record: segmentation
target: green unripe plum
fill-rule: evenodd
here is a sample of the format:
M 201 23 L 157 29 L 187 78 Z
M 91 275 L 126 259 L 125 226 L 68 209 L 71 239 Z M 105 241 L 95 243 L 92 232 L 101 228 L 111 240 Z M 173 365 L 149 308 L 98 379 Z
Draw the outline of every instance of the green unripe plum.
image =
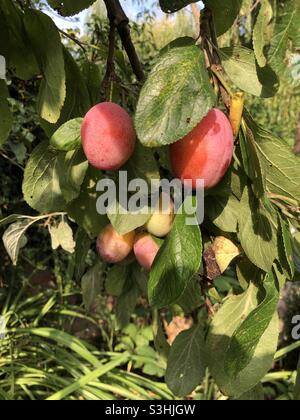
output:
M 217 109 L 212 109 L 207 115 L 190 133 L 170 147 L 170 155 L 172 168 L 175 176 L 181 180 L 183 184 L 188 180 L 192 180 L 193 189 L 197 189 L 197 180 L 204 179 L 204 189 L 211 188 L 218 184 L 225 174 L 231 164 L 234 147 L 234 140 L 233 131 L 230 122 L 224 113 Z
M 156 209 L 151 217 L 145 226 L 146 230 L 151 234 L 157 237 L 162 238 L 166 236 L 171 231 L 174 219 L 174 204 L 172 200 L 168 194 L 162 193 L 160 197 L 159 202 Z
M 121 262 L 127 258 L 131 252 L 133 248 L 135 235 L 135 231 L 122 235 L 118 234 L 118 233 L 110 223 L 103 229 L 97 239 L 97 250 L 99 255 L 105 262 L 110 263 L 117 263 Z
M 84 118 L 81 129 L 82 146 L 85 154 L 90 164 L 100 170 L 118 170 L 125 164 L 134 152 L 136 137 L 132 120 L 128 113 L 123 108 L 116 104 L 109 102 L 104 102 L 97 105 L 90 109 Z
M 146 233 L 140 233 L 135 237 L 134 248 L 134 253 L 136 258 L 138 262 L 145 270 L 145 271 L 150 272 L 152 266 L 156 256 L 160 248 L 159 246 L 152 237 L 152 236 Z

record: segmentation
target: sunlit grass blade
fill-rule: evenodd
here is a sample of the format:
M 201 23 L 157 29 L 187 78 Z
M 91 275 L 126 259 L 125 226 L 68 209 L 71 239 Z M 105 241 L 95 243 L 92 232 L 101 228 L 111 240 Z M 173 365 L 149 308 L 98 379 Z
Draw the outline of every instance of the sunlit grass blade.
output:
M 69 395 L 93 381 L 104 375 L 108 372 L 112 370 L 116 367 L 124 364 L 128 361 L 129 357 L 129 353 L 124 353 L 119 359 L 115 360 L 104 365 L 92 372 L 84 376 L 80 379 L 74 383 L 51 396 L 46 400 L 61 400 L 65 398 L 65 397 Z

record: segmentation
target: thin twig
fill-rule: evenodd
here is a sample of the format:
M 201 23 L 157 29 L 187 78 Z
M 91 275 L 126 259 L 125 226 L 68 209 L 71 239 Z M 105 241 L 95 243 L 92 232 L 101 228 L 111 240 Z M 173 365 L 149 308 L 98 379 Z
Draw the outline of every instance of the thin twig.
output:
M 115 23 L 111 20 L 110 22 L 109 41 L 108 55 L 107 57 L 106 72 L 102 82 L 102 88 L 103 86 L 105 92 L 106 98 L 107 99 L 111 100 L 111 95 L 110 90 L 111 84 L 116 77 L 115 72 L 114 58 L 115 56 L 115 34 L 116 30 Z
M 211 66 L 211 70 L 218 79 L 219 81 L 226 90 L 228 93 L 228 94 L 232 96 L 233 94 L 222 73 L 222 67 L 214 64 Z
M 7 155 L 2 151 L 0 151 L 0 155 L 11 163 L 12 165 L 16 166 L 23 171 L 24 171 L 24 168 L 20 165 L 14 160 Z
M 261 0 L 256 0 L 256 1 L 253 5 L 250 10 L 250 13 L 252 13 L 261 2 Z
M 69 39 L 78 45 L 83 51 L 86 56 L 87 52 L 86 49 L 81 41 L 80 41 L 75 37 L 60 29 L 58 29 L 61 34 Z
M 210 10 L 206 8 L 205 7 L 204 11 L 201 16 L 200 31 L 200 35 L 202 40 L 202 44 L 203 48 L 207 55 L 209 63 L 209 65 L 213 65 L 213 54 L 209 44 L 210 34 L 209 20 L 210 16 Z

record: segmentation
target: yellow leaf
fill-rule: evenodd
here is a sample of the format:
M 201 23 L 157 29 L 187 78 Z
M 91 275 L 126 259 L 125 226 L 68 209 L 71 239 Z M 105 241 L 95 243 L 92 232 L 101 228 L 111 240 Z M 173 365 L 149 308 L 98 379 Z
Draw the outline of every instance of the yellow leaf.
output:
M 239 132 L 240 127 L 243 113 L 244 106 L 244 102 L 245 96 L 244 98 L 244 93 L 235 93 L 231 101 L 230 114 L 230 120 L 235 138 L 236 138 Z
M 234 258 L 241 254 L 239 249 L 233 242 L 226 238 L 219 236 L 221 237 L 216 237 L 213 244 L 213 250 L 215 254 L 216 261 L 220 269 L 221 273 L 225 273 L 224 272 L 228 267 Z

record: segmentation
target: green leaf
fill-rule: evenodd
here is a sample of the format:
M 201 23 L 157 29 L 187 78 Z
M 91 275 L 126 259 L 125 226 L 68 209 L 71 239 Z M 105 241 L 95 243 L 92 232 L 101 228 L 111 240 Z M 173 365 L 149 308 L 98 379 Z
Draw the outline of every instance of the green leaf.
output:
M 74 273 L 75 281 L 78 282 L 81 278 L 85 270 L 87 257 L 91 246 L 91 241 L 88 235 L 85 231 L 85 230 L 79 227 L 77 230 L 75 238 L 76 248 L 75 246 L 74 265 Z
M 107 212 L 107 216 L 111 223 L 115 229 L 120 235 L 124 235 L 140 227 L 144 226 L 151 216 L 151 209 L 147 207 L 138 212 L 133 213 L 128 211 L 124 209 L 120 203 L 116 202 L 109 207 L 108 206 Z
M 220 0 L 204 0 L 205 5 L 212 11 L 217 34 L 219 36 L 223 34 L 229 30 L 233 25 L 235 21 L 239 14 L 243 1 L 244 0 L 223 0 L 220 8 Z
M 64 1 L 58 0 L 47 0 L 47 1 L 51 7 L 61 15 L 64 16 L 72 16 L 77 14 L 83 10 L 88 8 L 97 0 L 62 0 Z
M 10 111 L 7 99 L 9 97 L 9 93 L 7 88 L 6 83 L 4 80 L 0 80 L 0 147 L 4 144 L 7 139 L 11 129 L 13 121 L 12 115 Z
M 252 264 L 246 257 L 238 261 L 236 269 L 237 273 L 237 277 L 240 284 L 243 290 L 246 290 L 251 282 L 255 284 L 260 284 L 263 280 L 264 276 L 264 272 L 256 266 Z
M 48 142 L 46 140 L 36 147 L 32 153 L 30 158 L 26 166 L 24 174 L 23 187 L 22 187 L 25 200 L 32 208 L 42 213 L 46 212 L 59 211 L 63 210 L 65 207 L 65 202 L 60 188 L 58 168 L 58 154 L 48 146 Z
M 231 390 L 230 383 L 227 373 L 225 371 L 225 355 L 232 336 L 235 331 L 241 324 L 243 319 L 245 319 L 257 305 L 257 298 L 258 290 L 252 282 L 247 290 L 247 291 L 240 295 L 236 296 L 232 296 L 228 298 L 214 317 L 212 321 L 206 343 L 206 350 L 210 372 L 223 392 L 229 388 L 228 392 Z
M 267 272 L 271 271 L 273 263 L 278 254 L 277 231 L 277 214 L 265 207 L 265 203 L 261 200 L 257 199 L 249 188 L 245 188 L 240 204 L 239 221 L 239 231 L 238 235 L 242 246 L 249 260 L 258 267 Z
M 160 6 L 162 10 L 166 13 L 172 13 L 177 11 L 187 6 L 192 3 L 195 3 L 200 0 L 159 0 Z
M 177 396 L 184 397 L 190 394 L 204 379 L 206 369 L 205 354 L 205 344 L 203 326 L 199 324 L 190 329 L 179 334 L 171 347 L 170 353 L 169 354 L 166 375 L 166 382 L 171 391 Z
M 177 304 L 184 310 L 185 314 L 189 314 L 193 312 L 197 307 L 199 307 L 202 302 L 202 297 L 201 293 L 200 280 L 199 276 L 194 276 L 194 277 L 188 284 L 182 295 L 176 303 Z
M 92 106 L 90 101 L 88 89 L 79 68 L 74 59 L 68 50 L 64 48 L 63 50 L 64 54 L 66 81 L 66 98 L 61 113 L 60 117 L 56 124 L 51 124 L 41 118 L 40 124 L 49 138 L 65 123 L 74 118 L 83 117 Z
M 257 386 L 250 390 L 245 393 L 235 400 L 242 401 L 264 401 L 264 389 L 262 385 L 263 384 L 258 384 Z
M 239 142 L 243 165 L 243 168 L 245 172 L 252 181 L 253 183 L 253 191 L 258 198 L 264 197 L 266 190 L 266 180 L 265 169 L 262 164 L 260 160 L 260 156 L 256 145 L 254 136 L 252 131 L 247 127 L 243 127 L 243 130 L 240 131 Z
M 86 311 L 90 312 L 93 310 L 98 298 L 101 293 L 104 279 L 103 278 L 103 265 L 101 262 L 97 262 L 83 277 L 81 282 L 83 299 Z
M 232 193 L 236 196 L 238 200 L 240 200 L 245 187 L 247 185 L 248 181 L 246 174 L 243 170 L 243 168 L 236 162 L 234 162 L 232 166 L 232 171 L 227 172 L 230 176 L 230 186 Z
M 27 35 L 34 50 L 35 55 L 43 75 L 43 79 L 40 86 L 38 101 L 38 110 L 41 117 L 51 123 L 56 123 L 60 117 L 61 111 L 65 101 L 66 95 L 66 83 L 63 50 L 58 30 L 50 17 L 39 11 L 30 9 L 26 9 L 24 20 Z
M 86 173 L 88 169 L 88 162 L 81 148 L 74 151 L 71 151 L 65 154 L 60 154 L 58 162 L 58 168 L 60 187 L 65 200 L 68 203 L 78 197 L 80 193 L 82 184 L 84 180 Z
M 205 213 L 210 220 L 220 229 L 225 232 L 230 232 L 234 233 L 237 232 L 238 217 L 239 211 L 239 202 L 234 195 L 231 194 L 226 197 L 216 196 L 208 196 L 205 201 L 206 209 Z
M 162 55 L 168 52 L 173 48 L 186 47 L 190 46 L 195 45 L 196 42 L 194 38 L 187 36 L 183 36 L 185 37 L 181 37 L 177 38 L 166 45 L 160 50 L 160 55 Z
M 295 274 L 295 270 L 294 255 L 292 244 L 292 238 L 289 223 L 286 221 L 279 214 L 279 238 L 278 242 L 279 248 L 279 261 L 284 273 L 286 278 L 293 280 Z
M 129 267 L 126 265 L 114 265 L 109 271 L 107 275 L 106 283 L 105 288 L 106 286 L 106 292 L 110 295 L 119 297 L 122 294 L 126 281 L 128 274 Z
M 265 47 L 268 43 L 269 39 L 268 28 L 269 23 L 270 23 L 273 16 L 273 9 L 270 0 L 262 0 L 259 9 L 258 15 L 255 24 L 253 32 L 253 45 L 256 58 L 257 62 L 260 67 L 265 67 L 267 63 L 267 59 L 265 55 Z
M 159 355 L 166 359 L 168 358 L 170 350 L 170 346 L 166 338 L 162 322 L 159 311 L 155 310 L 153 312 L 153 321 L 152 326 L 154 338 L 154 344 L 155 348 Z
M 298 273 L 300 273 L 300 233 L 298 232 L 294 237 L 292 242 L 293 246 L 294 258 L 295 268 Z M 1 222 L 0 225 L 1 227 Z
M 139 289 L 136 282 L 134 278 L 131 277 L 131 268 L 129 268 L 127 273 L 126 281 L 123 288 L 121 295 L 118 297 L 116 309 L 116 315 L 119 329 L 121 329 L 125 327 L 129 324 L 130 320 L 136 306 L 138 295 L 139 297 Z
M 3 242 L 6 250 L 10 257 L 14 266 L 17 264 L 20 249 L 26 245 L 27 241 L 25 234 L 28 229 L 36 220 L 30 219 L 21 219 L 16 222 L 10 225 L 3 235 Z
M 277 93 L 279 86 L 277 77 L 270 67 L 259 68 L 256 64 L 255 56 L 253 50 L 240 46 L 232 47 L 221 48 L 219 51 L 226 74 L 239 89 L 256 96 L 265 98 L 272 97 Z
M 156 181 L 158 185 L 160 181 L 160 176 L 159 167 L 157 162 L 154 156 L 154 150 L 144 147 L 139 141 L 136 145 L 134 153 L 130 159 L 123 168 L 128 172 L 128 178 L 133 180 L 139 178 L 144 180 L 150 185 Z
M 276 287 L 275 280 L 273 274 L 268 274 L 264 281 L 265 297 L 261 304 L 251 312 L 251 313 L 245 320 L 235 331 L 231 338 L 225 357 L 224 364 L 225 370 L 229 376 L 235 379 L 247 368 L 253 359 L 256 349 L 261 342 L 262 338 L 272 321 L 276 312 L 279 300 L 279 292 Z
M 13 1 L 9 0 L 1 0 L 0 9 L 0 19 L 1 23 L 0 34 L 0 54 L 6 58 L 7 63 L 7 67 L 14 71 L 17 77 L 24 80 L 28 80 L 39 73 L 39 68 L 33 51 L 24 27 L 22 12 L 15 5 Z
M 160 58 L 154 67 L 142 89 L 139 99 L 135 119 L 135 123 L 138 137 L 144 146 L 151 147 L 162 146 L 176 142 L 190 132 L 203 118 L 213 106 L 215 102 L 215 96 L 208 75 L 202 50 L 196 46 L 175 48 Z
M 50 144 L 56 149 L 60 151 L 71 151 L 76 149 L 81 146 L 81 127 L 83 119 L 81 118 L 77 118 L 69 121 L 61 126 L 53 135 L 50 140 Z
M 300 202 L 300 191 L 299 187 L 300 183 L 300 160 L 293 152 L 289 145 L 284 141 L 276 137 L 261 127 L 257 125 L 249 115 L 245 115 L 247 123 L 253 134 L 263 170 L 266 175 L 266 182 L 268 191 L 277 194 L 295 199 Z
M 180 297 L 193 277 L 198 271 L 201 265 L 202 253 L 202 242 L 200 230 L 195 217 L 188 216 L 185 211 L 184 206 L 187 202 L 187 199 L 183 206 L 179 211 L 175 218 L 172 230 L 164 242 L 155 260 L 150 273 L 150 277 L 148 287 L 149 300 L 153 306 L 160 308 L 176 302 Z M 187 222 L 188 217 L 190 220 L 193 224 L 189 225 Z
M 259 343 L 250 362 L 244 370 L 235 378 L 227 373 L 225 366 L 227 352 L 234 334 L 253 311 L 257 308 L 259 291 L 255 285 L 251 283 L 247 291 L 240 295 L 236 296 L 232 296 L 228 298 L 213 319 L 207 339 L 206 349 L 210 371 L 218 386 L 223 393 L 231 397 L 238 398 L 256 386 L 269 370 L 272 366 L 274 355 L 277 349 L 278 333 L 278 318 L 276 315 L 261 338 Z
M 106 216 L 99 215 L 96 208 L 97 200 L 99 196 L 96 190 L 96 186 L 99 180 L 103 178 L 103 174 L 99 170 L 89 167 L 82 185 L 80 196 L 68 204 L 67 209 L 68 215 L 75 220 L 78 225 L 85 229 L 90 236 L 94 238 L 98 236 L 100 232 L 109 222 Z
M 101 89 L 102 77 L 99 66 L 93 62 L 85 61 L 82 66 L 81 72 L 89 93 L 90 98 L 91 106 L 93 106 L 101 102 Z
M 272 36 L 271 45 L 268 56 L 268 61 L 271 66 L 279 75 L 285 71 L 286 65 L 287 52 L 295 50 L 300 47 L 300 35 L 299 31 L 300 21 L 300 4 L 299 0 L 291 0 L 281 5 L 279 5 L 276 17 L 275 27 Z

